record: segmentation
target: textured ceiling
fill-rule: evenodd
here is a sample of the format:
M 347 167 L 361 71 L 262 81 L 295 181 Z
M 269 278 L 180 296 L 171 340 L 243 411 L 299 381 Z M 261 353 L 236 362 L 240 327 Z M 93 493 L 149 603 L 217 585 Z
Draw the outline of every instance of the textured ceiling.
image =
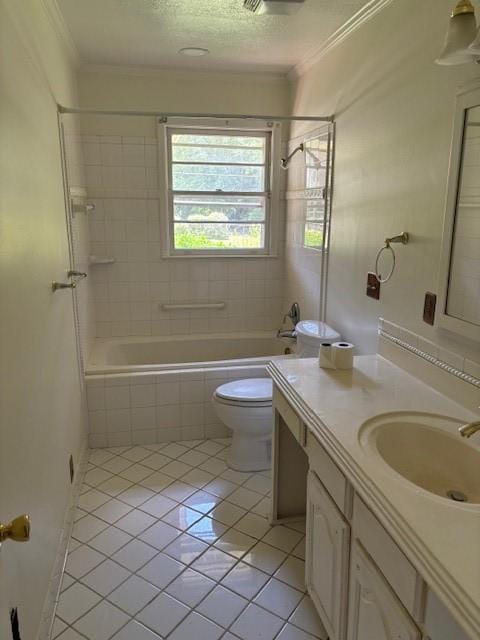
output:
M 243 9 L 243 0 L 57 0 L 57 4 L 70 31 L 83 62 L 96 64 L 133 65 L 286 73 L 306 56 L 315 50 L 365 4 L 366 0 L 307 0 L 300 12 L 292 16 L 259 16 Z M 208 57 L 192 59 L 177 54 L 180 48 L 191 46 L 208 48 L 211 52 Z

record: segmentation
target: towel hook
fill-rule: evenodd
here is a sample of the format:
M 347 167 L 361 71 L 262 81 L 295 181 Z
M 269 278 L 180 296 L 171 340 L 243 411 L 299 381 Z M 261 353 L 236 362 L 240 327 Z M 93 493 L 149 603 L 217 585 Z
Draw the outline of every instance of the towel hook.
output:
M 379 283 L 384 284 L 390 280 L 395 270 L 396 264 L 396 256 L 391 244 L 396 243 L 400 243 L 404 245 L 408 244 L 409 240 L 409 235 L 407 232 L 403 232 L 395 236 L 391 237 L 385 239 L 385 245 L 378 252 L 376 257 L 375 266 L 375 275 Z M 382 254 L 385 250 L 390 250 L 392 257 L 392 266 L 390 271 L 386 277 L 383 279 L 379 273 L 379 261 Z

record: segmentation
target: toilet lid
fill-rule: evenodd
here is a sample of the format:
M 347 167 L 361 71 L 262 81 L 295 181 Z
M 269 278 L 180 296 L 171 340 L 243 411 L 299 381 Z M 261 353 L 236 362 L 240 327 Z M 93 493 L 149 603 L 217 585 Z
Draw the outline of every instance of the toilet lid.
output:
M 272 400 L 273 387 L 271 378 L 252 378 L 233 381 L 222 385 L 216 389 L 216 396 L 229 400 L 235 400 L 243 402 L 263 402 Z

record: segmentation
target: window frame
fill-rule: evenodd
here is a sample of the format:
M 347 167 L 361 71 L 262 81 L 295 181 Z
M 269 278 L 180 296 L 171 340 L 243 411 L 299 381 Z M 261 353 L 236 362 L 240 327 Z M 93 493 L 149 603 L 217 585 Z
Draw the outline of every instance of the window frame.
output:
M 191 119 L 173 118 L 169 121 L 159 121 L 160 188 L 164 195 L 160 208 L 161 222 L 162 256 L 166 258 L 259 257 L 276 257 L 279 210 L 279 191 L 280 143 L 281 127 L 279 123 L 256 121 L 207 121 L 203 120 L 195 121 Z M 218 196 L 219 192 L 209 191 L 173 191 L 172 174 L 172 136 L 180 133 L 195 135 L 221 135 L 256 136 L 265 138 L 264 191 L 258 192 L 220 192 L 226 196 L 259 196 L 265 198 L 265 220 L 256 224 L 264 224 L 264 246 L 260 248 L 218 249 L 179 249 L 174 247 L 174 194 L 198 196 Z

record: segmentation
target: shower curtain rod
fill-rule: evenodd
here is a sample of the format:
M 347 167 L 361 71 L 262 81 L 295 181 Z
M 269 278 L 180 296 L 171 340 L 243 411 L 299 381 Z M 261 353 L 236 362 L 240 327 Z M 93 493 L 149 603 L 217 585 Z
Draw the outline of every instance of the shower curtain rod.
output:
M 286 121 L 303 121 L 334 122 L 334 116 L 284 116 L 262 115 L 236 114 L 200 113 L 159 112 L 155 111 L 128 111 L 106 110 L 97 110 L 65 107 L 57 103 L 58 112 L 67 114 L 94 115 L 131 116 L 146 116 L 162 118 L 174 117 L 191 118 L 206 118 L 229 119 Z

